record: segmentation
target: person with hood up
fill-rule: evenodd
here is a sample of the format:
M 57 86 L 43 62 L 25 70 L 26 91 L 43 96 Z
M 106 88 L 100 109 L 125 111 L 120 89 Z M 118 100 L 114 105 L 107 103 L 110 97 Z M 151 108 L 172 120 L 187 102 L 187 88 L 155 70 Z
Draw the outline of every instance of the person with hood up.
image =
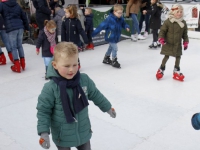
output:
M 5 22 L 6 31 L 8 35 L 9 42 L 12 50 L 13 60 L 14 58 L 14 64 L 15 65 L 11 66 L 11 71 L 20 73 L 21 71 L 21 67 L 24 71 L 25 69 L 25 65 L 24 50 L 22 46 L 23 34 L 24 30 L 27 31 L 29 30 L 29 25 L 28 20 L 26 15 L 23 11 L 22 9 L 16 1 L 17 0 L 2 0 L 2 2 L 0 4 L 0 12 Z
M 58 42 L 61 42 L 61 31 L 62 23 L 62 19 L 65 15 L 65 11 L 59 7 L 56 7 L 55 10 L 55 17 L 51 20 L 54 20 L 57 26 L 56 35 L 57 33 Z
M 122 16 L 123 12 L 123 6 L 118 4 L 115 4 L 113 8 L 110 12 L 109 16 L 93 31 L 92 35 L 93 37 L 98 34 L 101 30 L 105 30 L 105 41 L 109 42 L 109 47 L 104 57 L 103 62 L 103 63 L 107 64 L 111 64 L 113 67 L 120 68 L 120 65 L 117 60 L 117 53 L 118 49 L 117 44 L 119 42 L 122 28 L 126 29 L 129 33 L 129 25 L 127 24 Z M 112 60 L 111 62 L 110 56 L 112 52 Z

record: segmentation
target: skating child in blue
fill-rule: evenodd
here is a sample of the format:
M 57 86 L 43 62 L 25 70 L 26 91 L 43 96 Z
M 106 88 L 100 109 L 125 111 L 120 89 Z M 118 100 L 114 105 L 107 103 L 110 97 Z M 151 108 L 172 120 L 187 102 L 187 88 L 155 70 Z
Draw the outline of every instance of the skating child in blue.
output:
M 109 47 L 107 51 L 103 60 L 103 63 L 107 64 L 111 64 L 113 67 L 120 68 L 120 65 L 117 60 L 117 53 L 118 49 L 117 44 L 119 42 L 122 28 L 127 29 L 125 30 L 129 31 L 129 25 L 127 25 L 122 16 L 123 12 L 123 8 L 121 5 L 117 4 L 116 3 L 111 11 L 110 10 L 110 14 L 106 19 L 105 21 L 104 21 L 93 31 L 92 36 L 94 36 L 98 34 L 101 30 L 105 30 L 105 41 L 109 42 Z M 112 52 L 112 60 L 111 62 L 110 56 Z

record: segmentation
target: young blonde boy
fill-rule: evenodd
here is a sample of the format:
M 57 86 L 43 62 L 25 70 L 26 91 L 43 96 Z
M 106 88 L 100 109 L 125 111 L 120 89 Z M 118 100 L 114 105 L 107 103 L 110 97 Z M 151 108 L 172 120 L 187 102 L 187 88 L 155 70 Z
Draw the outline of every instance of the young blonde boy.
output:
M 70 150 L 70 147 L 77 147 L 78 150 L 91 150 L 90 139 L 92 135 L 91 126 L 88 114 L 88 100 L 92 100 L 103 112 L 107 112 L 111 117 L 115 118 L 116 114 L 115 110 L 111 107 L 111 103 L 107 99 L 96 87 L 93 81 L 85 74 L 78 72 L 78 53 L 77 46 L 70 42 L 61 42 L 55 47 L 54 56 L 52 63 L 48 68 L 47 75 L 50 79 L 50 81 L 44 85 L 43 89 L 41 93 L 38 98 L 37 110 L 38 110 L 37 114 L 38 122 L 37 126 L 38 134 L 41 136 L 39 142 L 42 147 L 46 149 L 50 148 L 50 142 L 49 138 L 50 130 L 51 128 L 52 137 L 53 141 L 56 145 L 59 150 Z
M 105 21 L 104 21 L 93 31 L 92 36 L 96 36 L 101 30 L 105 30 L 105 42 L 106 40 L 109 44 L 109 47 L 107 51 L 103 60 L 103 63 L 107 64 L 111 64 L 114 67 L 119 68 L 121 67 L 117 60 L 117 53 L 118 49 L 117 44 L 119 42 L 122 28 L 126 29 L 129 33 L 129 25 L 125 23 L 123 16 L 122 18 L 123 10 L 123 6 L 118 4 L 115 4 L 113 8 L 110 12 L 109 16 L 107 17 Z M 111 62 L 110 56 L 112 52 L 112 60 Z

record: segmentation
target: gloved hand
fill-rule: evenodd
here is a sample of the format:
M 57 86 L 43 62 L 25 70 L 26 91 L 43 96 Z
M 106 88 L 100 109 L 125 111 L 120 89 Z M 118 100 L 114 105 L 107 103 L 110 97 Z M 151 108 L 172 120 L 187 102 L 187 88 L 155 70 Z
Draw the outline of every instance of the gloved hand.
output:
M 116 116 L 116 113 L 114 108 L 112 108 L 108 111 L 106 112 L 113 118 L 117 117 Z
M 199 117 L 199 113 L 197 113 L 193 115 L 191 119 L 191 123 L 193 127 L 195 130 L 199 130 L 200 128 L 200 123 L 198 119 Z
M 183 42 L 184 50 L 187 50 L 188 46 L 188 42 Z
M 36 54 L 38 55 L 40 51 L 40 49 L 38 48 L 36 48 Z
M 165 43 L 165 42 L 164 38 L 159 38 L 158 40 L 162 45 L 162 47 Z
M 47 133 L 41 133 L 41 136 L 39 142 L 41 146 L 45 149 L 49 149 L 50 147 L 50 143 L 49 134 Z

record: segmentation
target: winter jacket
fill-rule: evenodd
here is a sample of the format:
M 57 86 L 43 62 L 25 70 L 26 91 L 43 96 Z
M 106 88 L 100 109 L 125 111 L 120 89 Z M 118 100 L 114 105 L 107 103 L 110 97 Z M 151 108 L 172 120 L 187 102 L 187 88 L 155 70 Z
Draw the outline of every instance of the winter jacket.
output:
M 56 22 L 57 26 L 57 30 L 56 28 L 57 34 L 57 35 L 61 35 L 61 31 L 62 21 L 63 16 L 65 16 L 65 11 L 62 9 L 60 9 L 55 12 L 55 17 L 52 19 Z
M 25 13 L 16 1 L 17 0 L 8 0 L 10 1 L 2 2 L 0 4 L 0 12 L 3 18 L 5 23 L 6 31 L 7 33 L 15 30 L 22 29 L 29 30 L 29 25 L 27 17 Z
M 62 7 L 65 3 L 65 1 L 63 0 L 58 0 L 58 2 L 53 1 L 55 0 L 50 0 L 50 3 L 49 4 L 52 10 L 54 10 L 56 6 L 57 7 L 61 7 L 62 9 Z
M 83 39 L 85 44 L 88 44 L 88 39 L 86 34 L 82 27 L 79 19 L 75 18 L 64 18 L 64 19 L 62 23 L 61 37 L 61 41 L 72 42 L 78 46 L 80 42 L 80 36 L 78 35 L 81 35 Z
M 98 34 L 101 30 L 105 30 L 105 41 L 112 43 L 117 43 L 119 42 L 122 28 L 127 29 L 125 28 L 129 28 L 129 25 L 125 22 L 123 17 L 117 18 L 119 17 L 117 17 L 113 14 L 113 10 L 111 10 L 109 16 L 93 31 L 92 36 L 94 36 Z
M 50 51 L 50 43 L 47 38 L 46 34 L 45 34 L 44 30 L 45 29 L 41 30 L 38 36 L 38 39 L 36 44 L 36 48 L 38 48 L 42 47 L 42 57 L 53 57 L 52 53 Z
M 85 17 L 84 24 L 85 28 L 85 32 L 92 32 L 94 27 L 93 26 L 93 14 L 92 13 L 88 15 L 85 15 L 85 9 L 82 9 L 83 14 Z
M 141 7 L 144 7 L 144 3 L 142 6 L 142 0 L 137 0 L 137 2 L 135 3 L 136 0 L 129 0 L 129 1 L 126 7 L 126 15 L 127 17 L 131 15 L 130 14 L 134 13 L 132 14 L 138 14 L 139 11 Z
M 5 30 L 5 23 L 3 18 L 0 14 L 0 30 Z
M 36 19 L 40 30 L 42 30 L 44 27 L 44 21 L 46 20 L 50 20 L 51 11 L 48 6 L 47 1 L 48 0 L 33 0 L 34 7 L 36 8 Z
M 151 10 L 147 10 L 147 14 L 150 14 L 151 15 L 150 19 L 150 23 L 148 24 L 150 24 L 150 28 L 153 29 L 160 29 L 161 23 L 161 11 L 163 7 L 164 6 L 160 3 L 156 3 L 151 6 Z
M 182 38 L 184 42 L 189 42 L 188 36 L 187 33 L 187 25 L 184 19 L 182 22 L 184 23 L 184 27 L 182 28 L 180 27 L 178 23 L 174 22 L 175 23 L 171 23 L 169 19 L 167 19 L 162 26 L 159 33 L 159 38 L 164 38 L 166 43 L 166 44 L 163 45 L 161 50 L 161 54 L 171 56 L 177 57 L 175 56 L 181 56 L 182 54 Z
M 57 146 L 64 147 L 76 147 L 85 143 L 89 141 L 92 135 L 91 125 L 88 114 L 88 107 L 86 107 L 80 112 L 75 115 L 77 122 L 67 123 L 63 109 L 60 96 L 60 91 L 58 85 L 52 80 L 45 84 L 43 88 L 41 93 L 38 98 L 37 110 L 38 110 L 37 114 L 38 122 L 37 127 L 38 135 L 45 132 L 50 134 L 50 129 L 51 127 L 52 138 L 54 142 Z M 80 82 L 81 87 L 82 87 L 87 99 L 93 101 L 95 105 L 99 107 L 102 112 L 106 112 L 110 110 L 111 106 L 110 102 L 104 96 L 96 87 L 93 81 L 85 74 L 81 73 Z M 48 67 L 47 76 L 48 78 L 55 77 L 60 77 L 50 63 Z M 72 109 L 74 112 L 73 103 L 73 90 L 70 88 L 65 88 L 69 96 Z

